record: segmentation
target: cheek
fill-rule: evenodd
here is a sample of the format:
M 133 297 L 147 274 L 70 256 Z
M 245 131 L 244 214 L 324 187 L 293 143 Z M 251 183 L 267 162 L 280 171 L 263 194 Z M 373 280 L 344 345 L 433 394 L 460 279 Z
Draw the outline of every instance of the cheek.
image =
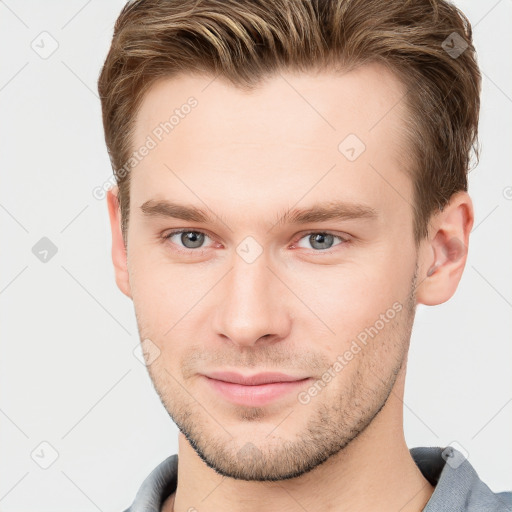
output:
M 310 314 L 297 316 L 301 329 L 307 332 L 314 331 L 318 339 L 317 350 L 323 351 L 330 361 L 335 362 L 337 357 L 346 354 L 343 365 L 347 359 L 352 360 L 343 371 L 345 378 L 354 371 L 366 360 L 378 364 L 375 358 L 389 359 L 397 349 L 396 345 L 404 328 L 403 322 L 407 311 L 414 260 L 402 261 L 397 269 L 394 261 L 397 256 L 391 252 L 379 255 L 374 264 L 367 263 L 360 266 L 355 263 L 350 265 L 313 268 L 310 273 L 306 272 L 296 274 L 293 278 L 298 290 L 297 295 L 301 297 L 318 318 Z
M 162 337 L 179 319 L 185 313 L 184 308 L 188 301 L 184 300 L 183 296 L 181 279 L 170 265 L 166 266 L 149 256 L 150 252 L 134 251 L 129 260 L 130 284 L 133 302 L 141 335 L 158 339 Z
M 312 311 L 335 332 L 337 336 L 375 321 L 379 314 L 385 312 L 394 302 L 403 298 L 405 286 L 400 282 L 399 275 L 391 279 L 385 268 L 380 264 L 373 267 L 360 267 L 353 265 L 315 267 L 289 277 L 290 286 Z
M 130 275 L 130 284 L 135 297 L 138 297 L 142 307 L 153 307 L 157 308 L 178 304 L 182 304 L 187 295 L 192 295 L 197 286 L 189 277 L 196 273 L 193 266 L 179 265 L 171 261 L 166 253 L 164 244 L 157 240 L 149 242 L 141 237 L 140 241 L 135 241 L 129 253 L 128 264 Z
M 141 339 L 149 338 L 158 348 L 160 356 L 154 364 L 154 371 L 165 380 L 166 370 L 171 372 L 176 378 L 181 379 L 181 362 L 184 350 L 197 340 L 209 339 L 211 332 L 206 320 L 211 317 L 207 308 L 211 308 L 212 295 L 208 293 L 219 279 L 219 275 L 214 269 L 205 267 L 201 269 L 195 265 L 178 265 L 168 261 L 157 251 L 139 251 L 133 253 L 131 261 L 131 279 L 133 303 L 135 308 L 139 332 Z

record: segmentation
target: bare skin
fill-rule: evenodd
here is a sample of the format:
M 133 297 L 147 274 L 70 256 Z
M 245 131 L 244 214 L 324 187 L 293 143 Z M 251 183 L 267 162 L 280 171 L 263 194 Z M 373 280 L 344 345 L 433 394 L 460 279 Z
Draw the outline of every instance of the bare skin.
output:
M 197 510 L 202 512 L 233 511 L 421 511 L 434 491 L 411 458 L 403 433 L 403 395 L 410 338 L 416 304 L 439 305 L 453 296 L 464 269 L 473 215 L 472 201 L 465 191 L 454 195 L 449 204 L 432 218 L 428 237 L 416 248 L 413 235 L 413 187 L 407 172 L 409 148 L 403 135 L 404 89 L 393 74 L 378 65 L 368 65 L 348 73 L 278 74 L 250 93 L 213 77 L 183 75 L 158 82 L 148 91 L 137 117 L 133 146 L 139 149 L 157 125 L 192 95 L 198 103 L 131 172 L 131 204 L 126 250 L 122 239 L 116 187 L 107 195 L 113 238 L 112 253 L 117 285 L 133 301 L 141 340 L 149 339 L 159 355 L 147 367 L 164 406 L 180 429 L 177 491 L 164 502 L 163 512 Z M 308 379 L 302 387 L 259 406 L 234 404 L 212 388 L 204 373 L 229 370 L 248 375 L 273 370 Z M 282 218 L 286 212 L 327 205 L 335 201 L 373 211 L 374 215 L 313 219 L 298 225 Z M 155 213 L 150 207 L 163 200 L 203 209 L 212 219 L 182 219 Z M 316 393 L 310 389 L 331 368 L 331 379 Z M 363 344 L 360 336 L 373 326 L 376 332 Z M 192 238 L 179 234 L 163 237 L 180 228 L 192 233 Z M 333 369 L 338 356 L 344 356 L 342 369 Z M 243 255 L 258 255 L 250 262 Z

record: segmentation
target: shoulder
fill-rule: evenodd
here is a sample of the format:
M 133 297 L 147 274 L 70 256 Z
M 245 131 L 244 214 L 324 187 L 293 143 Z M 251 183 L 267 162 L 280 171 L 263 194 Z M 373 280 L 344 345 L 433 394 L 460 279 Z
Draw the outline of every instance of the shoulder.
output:
M 468 459 L 458 450 L 450 446 L 444 448 L 440 447 L 417 447 L 410 450 L 411 455 L 427 480 L 436 487 L 423 512 L 448 512 L 452 511 L 463 512 L 512 512 L 512 491 L 495 493 L 482 481 Z
M 163 461 L 155 467 L 142 483 L 131 506 L 123 512 L 160 512 L 162 506 L 165 500 L 176 490 L 177 482 L 177 477 L 178 455 L 174 454 Z

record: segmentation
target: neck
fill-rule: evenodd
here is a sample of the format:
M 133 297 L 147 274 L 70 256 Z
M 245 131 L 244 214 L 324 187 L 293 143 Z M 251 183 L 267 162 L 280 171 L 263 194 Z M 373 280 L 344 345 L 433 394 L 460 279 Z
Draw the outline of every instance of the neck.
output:
M 405 364 L 387 402 L 368 427 L 341 451 L 313 470 L 297 478 L 274 482 L 241 481 L 221 476 L 202 461 L 181 433 L 179 439 L 178 487 L 175 493 L 164 504 L 162 512 L 183 512 L 196 509 L 202 512 L 230 511 L 257 512 L 261 510 L 284 512 L 302 510 L 313 512 L 387 511 L 416 512 L 423 510 L 434 489 L 424 477 L 412 458 L 405 441 L 403 430 L 403 396 L 405 373 Z

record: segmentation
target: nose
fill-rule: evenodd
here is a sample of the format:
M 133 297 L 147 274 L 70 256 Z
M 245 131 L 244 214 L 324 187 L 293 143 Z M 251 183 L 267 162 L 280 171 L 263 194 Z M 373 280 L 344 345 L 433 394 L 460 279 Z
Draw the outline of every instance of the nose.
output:
M 242 347 L 265 343 L 274 343 L 278 340 L 286 338 L 291 328 L 291 317 L 288 305 L 286 288 L 276 276 L 274 269 L 269 269 L 267 260 L 263 254 L 254 262 L 248 263 L 237 255 L 234 257 L 232 269 L 220 283 L 221 287 L 219 291 L 218 306 L 215 313 L 213 326 L 216 333 L 221 336 L 228 339 L 234 344 Z

